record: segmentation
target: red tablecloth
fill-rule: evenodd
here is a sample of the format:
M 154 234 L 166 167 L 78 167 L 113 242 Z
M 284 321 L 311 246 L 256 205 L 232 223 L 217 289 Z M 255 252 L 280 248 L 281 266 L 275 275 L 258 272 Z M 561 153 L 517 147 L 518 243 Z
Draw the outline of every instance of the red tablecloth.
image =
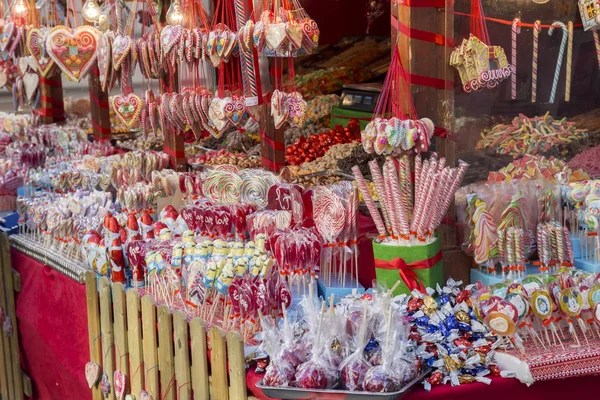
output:
M 584 399 L 600 387 L 600 376 L 587 376 L 583 377 L 539 382 L 528 387 L 515 379 L 494 378 L 490 386 L 480 383 L 465 384 L 457 387 L 446 385 L 434 387 L 431 392 L 427 392 L 420 386 L 403 398 L 407 400 L 432 400 L 436 399 L 451 400 L 518 400 L 522 399 L 567 400 Z M 247 385 L 253 395 L 261 400 L 270 400 L 255 385 L 262 379 L 263 375 L 258 375 L 252 369 L 247 376 Z
M 21 274 L 23 290 L 16 296 L 16 309 L 23 369 L 33 381 L 34 399 L 49 400 L 91 400 L 91 392 L 87 387 L 83 371 L 84 365 L 89 359 L 85 290 L 85 286 L 77 283 L 63 275 L 14 250 L 11 252 L 14 268 Z M 514 379 L 495 378 L 491 386 L 478 383 L 458 386 L 454 388 L 448 385 L 436 387 L 429 394 L 419 387 L 406 398 L 410 400 L 431 400 L 439 398 L 446 400 L 461 400 L 465 398 L 477 400 L 558 399 L 585 399 L 600 386 L 600 376 L 590 376 L 563 380 L 555 380 L 536 383 L 529 388 Z M 263 377 L 252 370 L 247 374 L 247 384 L 253 395 L 261 399 L 269 399 L 254 386 Z
M 33 383 L 34 399 L 47 400 L 91 400 L 91 393 L 85 381 L 84 366 L 89 360 L 89 345 L 87 329 L 87 318 L 85 286 L 15 250 L 11 250 L 12 266 L 20 273 L 22 282 L 22 291 L 16 295 L 16 311 L 21 352 L 22 367 Z

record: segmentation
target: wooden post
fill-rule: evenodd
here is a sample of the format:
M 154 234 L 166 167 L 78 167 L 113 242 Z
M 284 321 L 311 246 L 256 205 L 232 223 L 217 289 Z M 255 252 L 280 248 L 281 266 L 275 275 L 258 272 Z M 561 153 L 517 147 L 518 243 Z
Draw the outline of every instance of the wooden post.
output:
M 241 335 L 237 332 L 229 332 L 227 336 L 227 343 L 230 384 L 230 399 L 247 400 L 246 376 L 244 350 L 244 344 Z
M 92 119 L 91 121 L 95 140 L 102 141 L 110 140 L 112 136 L 111 134 L 110 113 L 109 108 L 108 95 L 106 92 L 102 91 L 99 79 L 99 71 L 96 60 L 94 67 L 91 68 L 88 81 L 89 89 L 90 103 Z
M 260 126 L 264 128 L 264 137 L 261 138 L 261 157 L 263 166 L 265 169 L 277 172 L 285 166 L 285 149 L 284 128 L 276 129 L 273 118 L 271 114 L 270 95 L 272 95 L 272 89 L 263 99 L 264 103 L 262 109 L 260 121 Z M 271 89 L 276 78 L 271 72 L 270 77 Z M 269 58 L 269 62 L 270 66 L 278 60 L 275 58 Z
M 113 283 L 112 291 L 113 307 L 114 329 L 116 357 L 115 367 L 127 377 L 129 376 L 129 365 L 128 358 L 129 353 L 128 348 L 127 334 L 126 313 L 125 288 L 122 283 Z
M 212 388 L 212 393 L 214 400 L 229 400 L 229 393 L 227 369 L 227 364 L 226 343 L 222 333 L 218 327 L 213 326 L 209 332 L 211 347 L 211 366 Z
M 144 388 L 144 372 L 142 356 L 143 352 L 142 345 L 142 340 L 140 316 L 140 299 L 137 290 L 126 290 L 127 310 L 128 340 L 129 356 L 131 371 L 131 376 L 128 376 L 130 380 L 130 388 L 132 393 L 137 397 Z
M 455 71 L 449 64 L 450 55 L 454 49 L 454 29 L 453 0 L 434 0 L 421 7 L 418 1 L 403 1 L 394 6 L 393 1 L 391 10 L 392 44 L 397 42 L 403 66 L 411 83 L 411 92 L 418 117 L 429 117 L 438 128 L 445 129 L 449 137 L 454 130 L 454 83 Z M 435 149 L 440 157 L 446 157 L 447 165 L 454 166 L 456 162 L 454 144 L 452 140 L 434 137 Z M 456 241 L 454 229 L 445 229 L 441 226 L 442 246 L 445 248 L 454 246 Z M 454 215 L 454 208 L 450 207 L 449 214 Z
M 199 318 L 195 318 L 190 323 L 191 344 L 192 366 L 192 386 L 195 399 L 209 399 L 208 361 L 206 337 L 206 331 L 203 321 Z
M 102 91 L 99 76 L 100 74 L 97 61 L 95 61 L 88 75 L 88 82 L 91 113 L 91 121 L 93 130 L 94 140 L 101 141 L 108 141 L 112 139 L 111 129 L 109 103 L 109 97 L 107 92 Z M 84 21 L 85 25 L 94 25 L 92 23 Z
M 6 307 L 4 310 L 7 316 L 11 319 L 13 326 L 13 333 L 9 339 L 12 364 L 12 376 L 14 388 L 14 399 L 19 400 L 23 399 L 23 383 L 20 362 L 19 342 L 17 329 L 18 325 L 16 316 L 14 292 L 12 277 L 12 267 L 10 253 L 10 245 L 7 233 L 0 234 L 0 242 L 2 254 L 2 263 L 6 294 Z
M 158 348 L 159 346 L 158 360 L 160 376 L 161 393 L 160 400 L 175 400 L 175 380 L 173 354 L 173 335 L 171 314 L 169 309 L 164 305 L 160 305 L 157 310 L 158 318 Z
M 47 124 L 64 122 L 66 118 L 65 116 L 63 94 L 62 79 L 60 70 L 57 70 L 52 76 L 40 77 L 39 85 L 40 95 L 40 99 L 38 107 L 34 112 L 39 116 L 41 124 Z
M 96 274 L 92 271 L 88 271 L 86 274 L 86 291 L 87 307 L 88 329 L 90 352 L 90 360 L 100 366 L 101 371 L 103 366 L 100 328 L 100 322 L 99 305 Z M 92 400 L 102 400 L 102 394 L 98 384 L 92 388 Z
M 158 356 L 156 336 L 156 316 L 154 300 L 151 296 L 147 295 L 142 298 L 142 317 L 143 339 L 143 356 L 144 364 L 142 373 L 144 373 L 146 385 L 146 392 L 151 395 L 154 400 L 160 398 L 158 375 Z
M 174 327 L 175 361 L 175 383 L 174 388 L 178 400 L 191 400 L 190 362 L 189 351 L 189 343 L 188 324 L 185 315 L 179 311 L 174 314 Z
M 110 387 L 114 389 L 114 372 L 115 366 L 114 353 L 114 344 L 111 299 L 111 284 L 107 277 L 102 277 L 100 280 L 100 309 L 101 333 L 103 357 L 103 371 L 107 376 L 110 383 Z M 108 399 L 115 400 L 115 395 L 114 390 L 111 390 L 108 396 Z

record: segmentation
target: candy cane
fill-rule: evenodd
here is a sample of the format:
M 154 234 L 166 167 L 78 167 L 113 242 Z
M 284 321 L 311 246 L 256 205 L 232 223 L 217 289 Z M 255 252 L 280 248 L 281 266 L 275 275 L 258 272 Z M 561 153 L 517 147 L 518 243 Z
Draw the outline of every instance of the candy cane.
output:
M 567 49 L 566 72 L 565 97 L 565 101 L 568 102 L 570 101 L 571 81 L 572 60 L 573 34 L 573 22 L 569 21 L 567 25 L 568 29 L 568 44 Z
M 512 23 L 512 54 L 511 58 L 512 62 L 511 87 L 511 97 L 513 100 L 516 99 L 516 81 L 517 59 L 517 34 L 519 34 L 521 30 L 520 25 L 519 27 L 520 20 L 519 18 L 515 18 Z
M 538 59 L 538 42 L 539 34 L 541 30 L 541 23 L 539 19 L 534 22 L 533 39 L 533 48 L 532 71 L 532 85 L 531 102 L 535 103 L 537 95 L 537 81 Z
M 594 39 L 597 57 L 598 61 L 599 68 L 600 70 L 600 39 L 598 33 L 599 32 L 595 30 L 593 31 L 592 31 Z
M 568 34 L 568 30 L 565 24 L 559 21 L 555 21 L 549 30 L 548 34 L 552 35 L 555 27 L 560 27 L 563 33 L 562 39 L 556 66 L 551 93 L 549 101 L 550 103 L 554 103 L 558 81 L 560 76 L 560 72 L 563 58 L 564 58 L 565 48 L 567 44 Z

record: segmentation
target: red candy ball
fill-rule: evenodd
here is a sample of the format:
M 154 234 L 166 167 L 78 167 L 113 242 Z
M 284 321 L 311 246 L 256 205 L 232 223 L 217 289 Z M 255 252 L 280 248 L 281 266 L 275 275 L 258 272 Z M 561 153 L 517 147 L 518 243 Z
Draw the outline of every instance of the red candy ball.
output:
M 492 376 L 499 377 L 501 372 L 500 368 L 496 365 L 489 365 L 488 368 L 489 369 Z
M 276 366 L 273 362 L 267 367 L 264 378 L 264 383 L 266 386 L 277 387 L 288 386 L 294 377 L 294 370 L 290 365 L 282 366 Z
M 389 373 L 383 366 L 377 366 L 367 370 L 364 381 L 364 390 L 370 392 L 395 392 L 401 389 L 401 384 L 398 378 Z
M 326 389 L 334 386 L 337 377 L 331 374 L 338 372 L 331 369 L 328 369 L 313 360 L 311 360 L 299 366 L 295 375 L 296 381 L 296 385 L 301 388 L 310 389 Z
M 361 357 L 356 357 L 355 359 L 347 363 L 343 366 L 341 370 L 340 377 L 342 384 L 346 389 L 353 391 L 358 391 L 363 390 L 363 385 L 366 373 L 372 367 L 369 363 Z
M 433 386 L 441 384 L 443 377 L 442 373 L 440 371 L 436 371 L 429 377 L 425 380 Z
M 407 307 L 407 311 L 410 312 L 415 312 L 421 308 L 423 304 L 423 300 L 415 297 L 412 297 L 408 302 Z

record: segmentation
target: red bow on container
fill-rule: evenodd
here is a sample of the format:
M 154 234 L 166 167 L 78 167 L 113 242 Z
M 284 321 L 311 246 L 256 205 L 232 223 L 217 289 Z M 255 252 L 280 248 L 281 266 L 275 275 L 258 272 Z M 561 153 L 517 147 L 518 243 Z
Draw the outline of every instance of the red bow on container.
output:
M 410 290 L 416 289 L 425 294 L 425 288 L 422 282 L 418 277 L 415 270 L 420 269 L 428 269 L 432 267 L 442 260 L 442 252 L 438 251 L 436 255 L 424 260 L 419 260 L 408 264 L 400 257 L 389 260 L 385 260 L 375 259 L 375 268 L 387 269 L 388 270 L 393 270 L 397 269 L 402 280 Z

